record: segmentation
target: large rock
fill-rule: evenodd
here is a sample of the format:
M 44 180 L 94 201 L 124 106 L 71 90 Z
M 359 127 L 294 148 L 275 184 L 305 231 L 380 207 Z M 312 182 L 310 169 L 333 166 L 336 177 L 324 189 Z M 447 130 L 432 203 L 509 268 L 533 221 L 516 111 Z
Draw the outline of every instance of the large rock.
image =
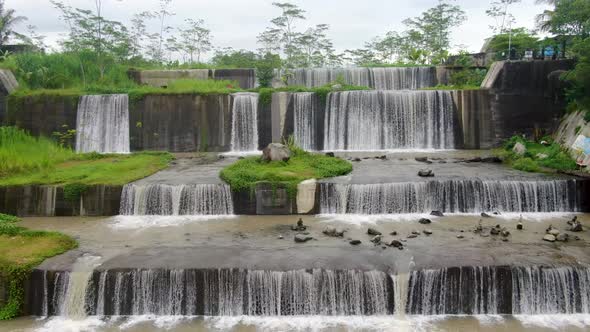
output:
M 313 237 L 303 234 L 297 234 L 296 236 L 295 234 L 294 241 L 297 243 L 304 243 L 308 241 L 313 239 Z
M 423 177 L 432 177 L 434 176 L 434 172 L 432 170 L 428 169 L 422 169 L 418 171 L 418 176 Z
M 267 147 L 263 149 L 262 160 L 267 161 L 287 161 L 290 159 L 291 153 L 289 149 L 285 145 L 278 143 L 270 143 Z
M 514 153 L 520 156 L 522 156 L 526 153 L 527 149 L 526 149 L 525 145 L 520 142 L 517 142 L 514 146 L 512 150 Z

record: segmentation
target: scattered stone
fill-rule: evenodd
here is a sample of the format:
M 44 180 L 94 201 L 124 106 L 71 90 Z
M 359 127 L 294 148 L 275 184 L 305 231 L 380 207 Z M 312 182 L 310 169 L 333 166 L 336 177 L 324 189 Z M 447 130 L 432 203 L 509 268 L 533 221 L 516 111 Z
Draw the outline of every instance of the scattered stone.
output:
M 428 164 L 432 164 L 432 161 L 429 161 L 427 157 L 416 157 L 415 160 L 419 162 L 427 163 Z
M 480 157 L 476 157 L 466 160 L 467 163 L 477 162 L 481 162 L 482 160 L 482 158 Z
M 313 239 L 313 237 L 307 235 L 301 234 L 296 234 L 294 238 L 294 241 L 297 243 L 304 243 L 308 241 Z
M 326 152 L 325 155 L 329 157 L 335 157 L 335 156 L 334 152 Z
M 267 147 L 263 149 L 262 160 L 267 162 L 272 161 L 288 161 L 291 156 L 291 152 L 288 147 L 282 144 L 278 143 L 270 143 Z
M 575 220 L 571 225 L 569 230 L 573 232 L 581 232 L 583 231 L 583 227 L 581 223 L 579 221 Z
M 370 157 L 364 157 L 361 159 L 365 160 L 370 159 Z
M 552 229 L 547 233 L 557 237 L 560 233 L 560 231 L 554 228 Z
M 352 245 L 358 245 L 362 243 L 361 240 L 355 239 L 357 240 L 351 240 L 349 243 Z
M 352 161 L 356 162 L 360 162 L 362 160 L 360 158 L 356 157 L 357 158 L 353 158 Z
M 482 215 L 480 216 L 486 218 L 490 218 L 493 217 L 488 214 L 484 212 L 483 212 L 479 215 Z
M 415 238 L 419 235 L 413 234 L 411 234 L 406 237 L 410 239 L 412 238 Z
M 566 222 L 570 225 L 572 225 L 577 222 L 577 216 L 575 216 L 570 220 Z
M 279 234 L 278 239 L 283 239 L 283 237 L 284 236 L 280 235 Z
M 507 229 L 503 228 L 501 232 L 501 234 L 503 237 L 507 237 L 510 236 L 510 232 Z
M 501 230 L 501 229 L 498 224 L 497 226 L 490 229 L 490 234 L 492 235 L 496 235 L 500 234 Z
M 430 224 L 431 222 L 431 220 L 426 218 L 422 218 L 417 221 L 421 224 Z
M 434 177 L 434 172 L 432 170 L 428 169 L 422 169 L 418 171 L 418 176 L 423 177 Z
M 519 222 L 516 227 L 518 231 L 519 230 L 523 230 L 523 226 L 522 222 Z
M 430 215 L 440 217 L 444 217 L 444 216 L 443 212 L 436 210 L 432 211 L 431 211 Z
M 525 145 L 520 142 L 517 142 L 514 146 L 512 150 L 514 153 L 520 156 L 522 156 L 526 153 L 527 149 L 526 149 Z
M 485 234 L 481 234 L 481 238 L 482 237 L 486 238 L 490 236 L 490 234 L 486 233 Z
M 392 240 L 389 245 L 393 247 L 399 248 L 402 247 L 403 249 L 403 243 L 401 241 L 397 240 Z
M 578 236 L 574 236 L 574 240 L 578 241 L 582 239 Z
M 567 242 L 569 239 L 569 235 L 567 233 L 563 233 L 556 236 L 556 241 L 565 242 Z
M 482 233 L 483 231 L 482 220 L 480 219 L 478 223 L 478 225 L 474 231 L 474 233 Z
M 555 236 L 550 234 L 546 234 L 543 238 L 544 241 L 553 242 L 557 241 Z
M 464 235 L 460 234 L 459 233 L 456 237 L 459 239 L 463 239 L 464 237 Z
M 376 159 L 387 160 L 387 156 L 385 155 L 380 156 L 376 157 Z
M 367 231 L 368 236 L 369 235 L 374 235 L 372 236 L 378 235 L 382 235 L 382 233 L 374 228 L 370 227 L 369 227 Z
M 548 146 L 550 145 L 550 143 L 544 140 L 543 139 L 540 143 L 541 145 Z
M 299 218 L 296 225 L 292 225 L 291 228 L 294 231 L 305 231 L 307 228 L 308 227 L 304 225 L 303 222 L 302 218 Z
M 503 243 L 504 242 L 508 242 L 508 238 L 507 237 L 503 237 L 505 238 L 502 238 Z
M 381 235 L 378 235 L 374 236 L 371 240 L 371 242 L 377 245 L 381 243 L 382 237 Z
M 393 232 L 388 233 L 393 236 L 397 236 L 398 233 L 395 231 L 391 231 Z
M 344 235 L 345 230 L 340 229 L 335 227 L 329 226 L 323 230 L 323 234 L 333 237 L 343 237 Z
M 416 230 L 414 230 L 410 233 L 416 235 L 420 235 L 420 232 Z
M 541 160 L 544 159 L 548 158 L 548 155 L 546 154 L 541 153 L 537 153 L 536 156 L 536 158 Z
M 423 229 L 423 233 L 427 235 L 429 235 L 433 234 L 433 231 L 429 229 L 425 229 L 424 231 Z
M 494 215 L 500 215 L 502 214 L 498 211 L 494 211 L 493 214 Z

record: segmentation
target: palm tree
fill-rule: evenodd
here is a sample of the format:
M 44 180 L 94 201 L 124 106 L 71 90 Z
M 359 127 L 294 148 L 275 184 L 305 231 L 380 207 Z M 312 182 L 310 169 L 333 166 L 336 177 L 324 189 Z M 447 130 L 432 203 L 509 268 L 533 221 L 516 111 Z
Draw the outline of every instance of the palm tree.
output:
M 549 32 L 552 27 L 552 18 L 554 14 L 554 10 L 544 10 L 543 13 L 536 15 L 535 19 L 537 27 L 544 32 Z M 543 4 L 552 5 L 554 8 L 557 4 L 558 0 L 536 0 L 536 4 Z
M 9 39 L 12 34 L 14 34 L 13 27 L 18 23 L 23 21 L 27 19 L 26 17 L 22 16 L 16 16 L 14 9 L 6 9 L 5 6 L 4 0 L 0 0 L 0 46 L 3 46 Z

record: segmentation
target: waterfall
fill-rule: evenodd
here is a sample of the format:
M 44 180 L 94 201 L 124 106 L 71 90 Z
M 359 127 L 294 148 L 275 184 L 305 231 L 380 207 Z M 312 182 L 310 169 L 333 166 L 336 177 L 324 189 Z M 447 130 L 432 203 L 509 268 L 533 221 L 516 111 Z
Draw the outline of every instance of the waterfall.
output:
M 83 153 L 88 152 L 111 153 L 130 153 L 129 125 L 128 96 L 120 94 L 118 95 L 90 95 L 81 97 L 78 106 L 76 132 L 76 151 Z
M 489 211 L 510 212 L 571 212 L 579 210 L 575 180 L 512 181 L 508 180 L 498 180 L 467 179 L 463 180 L 441 180 L 376 184 L 350 184 L 320 183 L 320 212 L 326 214 L 383 214 L 426 213 L 435 210 L 451 213 L 476 213 Z
M 33 314 L 54 315 L 97 315 L 101 316 L 139 315 L 275 316 L 314 315 L 353 316 L 364 315 L 436 315 L 459 314 L 463 315 L 492 314 L 590 314 L 590 268 L 578 266 L 553 267 L 466 266 L 413 271 L 408 274 L 389 276 L 381 271 L 329 270 L 315 269 L 311 270 L 271 271 L 232 269 L 123 269 L 96 271 L 77 276 L 72 272 L 50 272 L 35 270 L 33 276 L 36 283 L 31 284 L 31 302 L 39 306 L 32 306 Z
M 294 138 L 297 145 L 305 150 L 317 150 L 317 122 L 316 120 L 317 114 L 315 98 L 315 94 L 311 92 L 306 92 L 302 93 L 293 93 L 294 125 Z
M 258 150 L 258 94 L 254 93 L 236 93 L 232 95 L 233 99 L 232 116 L 231 149 L 233 151 L 254 151 Z
M 391 90 L 418 89 L 426 87 L 431 87 L 436 85 L 436 71 L 435 67 L 385 67 L 381 68 L 324 68 L 302 69 L 294 69 L 288 79 L 288 85 L 294 85 L 305 86 L 309 88 L 322 86 L 342 80 L 347 84 L 353 85 L 370 87 L 379 90 Z
M 225 184 L 197 184 L 177 185 L 155 184 L 140 185 L 136 184 L 126 184 L 123 189 L 120 206 L 120 214 L 125 215 L 225 215 L 233 213 L 233 206 L 231 190 L 229 186 Z
M 377 150 L 418 148 L 441 149 L 453 149 L 455 142 L 454 132 L 455 122 L 455 108 L 450 91 L 343 91 L 329 94 L 326 106 L 324 142 L 324 150 Z
M 512 267 L 512 293 L 513 313 L 518 314 L 553 314 L 564 313 L 568 314 L 579 313 L 590 313 L 590 268 L 571 267 L 547 268 L 543 267 Z

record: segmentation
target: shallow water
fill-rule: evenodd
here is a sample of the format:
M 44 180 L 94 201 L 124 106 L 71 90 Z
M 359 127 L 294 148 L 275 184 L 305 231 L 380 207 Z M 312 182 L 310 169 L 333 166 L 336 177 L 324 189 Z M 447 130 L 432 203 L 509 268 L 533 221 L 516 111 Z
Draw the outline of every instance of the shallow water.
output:
M 83 320 L 74 320 L 57 317 L 46 319 L 28 317 L 6 322 L 0 322 L 0 331 L 33 331 L 46 332 L 61 331 L 65 332 L 88 331 L 128 331 L 132 332 L 168 331 L 180 332 L 187 331 L 230 331 L 243 332 L 266 331 L 324 331 L 328 332 L 355 331 L 450 331 L 458 332 L 479 331 L 565 331 L 569 332 L 590 330 L 590 315 L 554 315 L 532 316 L 511 316 L 481 315 L 479 316 L 406 316 L 402 317 L 386 316 L 333 317 L 319 316 L 275 317 L 254 317 L 250 316 L 224 317 L 154 316 L 119 317 L 104 318 L 90 317 Z

